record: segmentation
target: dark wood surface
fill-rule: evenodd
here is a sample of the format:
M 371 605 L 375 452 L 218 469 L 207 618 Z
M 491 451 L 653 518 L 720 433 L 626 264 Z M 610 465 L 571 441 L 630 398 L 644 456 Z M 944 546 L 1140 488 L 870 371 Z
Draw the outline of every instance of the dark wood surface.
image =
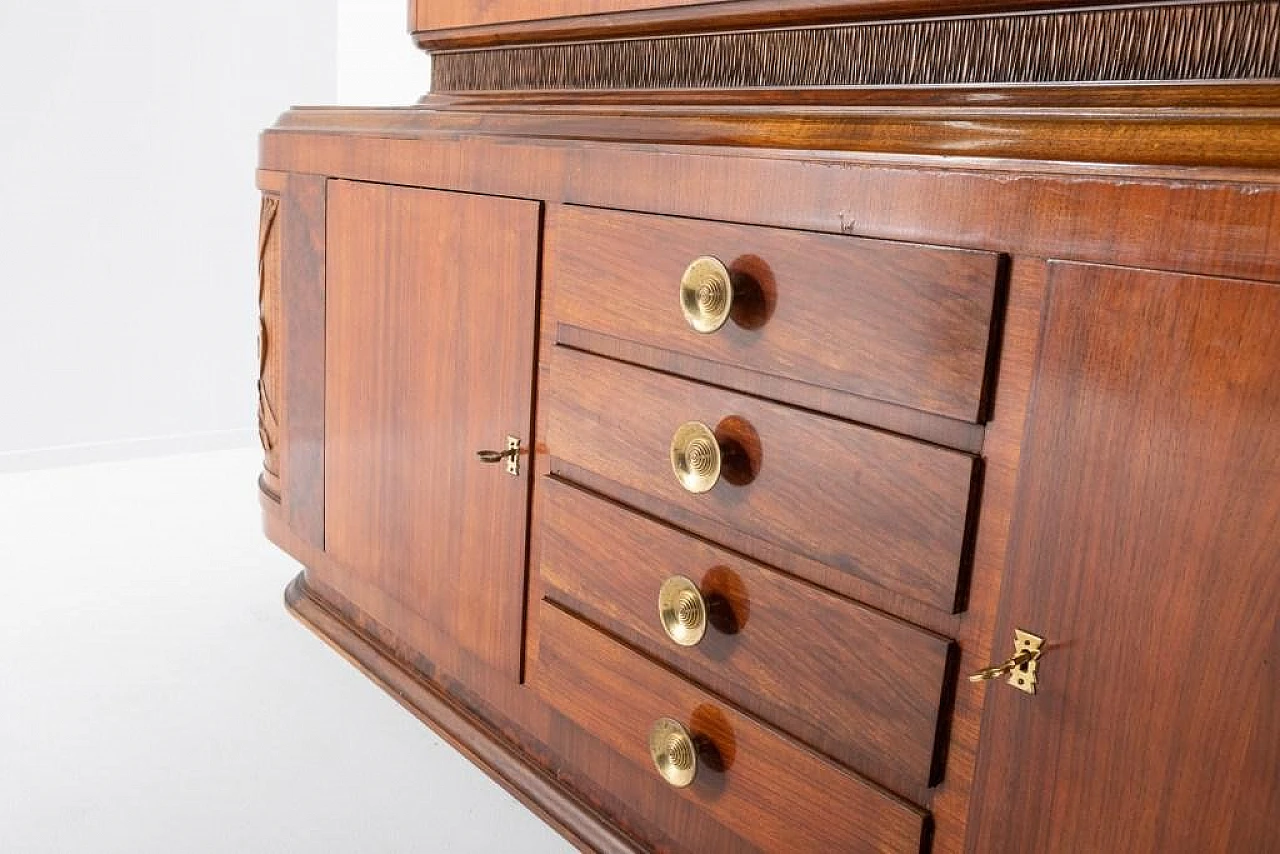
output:
M 282 490 L 280 458 L 283 427 L 283 341 L 284 323 L 280 289 L 281 267 L 280 202 L 279 194 L 263 192 L 262 196 L 259 223 L 258 262 L 259 354 L 258 411 L 258 429 L 263 458 L 260 484 L 263 490 L 280 502 Z
M 984 382 L 999 260 L 995 254 L 862 240 L 855 238 L 554 205 L 547 215 L 545 270 L 555 294 L 552 318 L 558 327 L 571 326 L 665 350 L 970 421 L 981 421 Z M 724 262 L 735 282 L 735 303 L 728 322 L 713 334 L 700 334 L 691 329 L 680 312 L 679 285 L 686 266 L 699 256 L 713 256 Z
M 536 0 L 481 4 L 427 0 L 410 0 L 411 26 L 419 30 L 419 44 L 430 49 L 450 49 L 588 38 L 655 35 L 764 26 L 782 26 L 903 17 L 1032 11 L 1037 9 L 1108 5 L 1087 0 L 965 0 L 941 4 L 935 0 L 727 0 L 557 0 L 549 3 Z
M 959 854 L 963 850 L 986 691 L 963 678 L 997 660 L 992 637 L 1004 576 L 1011 516 L 1016 507 L 1015 494 L 1025 417 L 1039 335 L 1047 266 L 1041 259 L 1013 258 L 1009 273 L 1009 298 L 999 344 L 1003 353 L 983 449 L 983 483 L 966 612 L 956 627 L 947 631 L 958 639 L 961 652 L 960 675 L 951 716 L 944 781 L 934 790 L 931 808 L 934 825 L 933 854 Z M 1003 656 L 1006 640 L 1001 638 L 998 649 Z
M 552 340 L 573 349 L 639 365 L 706 383 L 828 414 L 893 433 L 913 436 L 927 442 L 975 454 L 981 452 L 984 442 L 984 425 L 944 417 L 899 405 L 757 371 L 734 364 L 714 362 L 646 344 L 629 341 L 574 326 L 552 323 L 548 325 Z M 544 306 L 554 306 L 554 283 L 544 282 Z
M 1156 88 L 1129 97 L 1090 86 L 1052 87 L 1068 100 L 1064 105 L 1035 87 L 986 87 L 989 91 L 969 91 L 967 103 L 953 87 L 943 87 L 930 100 L 915 92 L 905 101 L 882 93 L 878 99 L 859 88 L 776 93 L 769 105 L 714 94 L 690 96 L 693 106 L 674 103 L 675 90 L 634 93 L 607 93 L 583 104 L 582 93 L 535 93 L 525 105 L 513 105 L 511 93 L 477 96 L 441 94 L 424 100 L 424 110 L 395 110 L 372 108 L 341 110 L 338 126 L 395 137 L 414 137 L 428 127 L 431 132 L 551 140 L 776 148 L 798 152 L 876 152 L 881 155 L 969 156 L 998 166 L 1000 159 L 1038 159 L 1071 163 L 1267 169 L 1280 157 L 1280 115 L 1275 107 L 1275 85 L 1258 84 L 1241 87 L 1246 92 L 1258 90 L 1251 100 L 1238 91 L 1226 98 L 1220 85 Z M 308 116 L 303 110 L 283 118 L 291 128 L 325 129 L 333 114 Z M 743 217 L 726 214 L 715 218 L 736 221 Z M 963 137 L 955 134 L 958 123 L 966 129 Z
M 1277 807 L 1276 586 L 1266 555 L 1275 552 L 1275 388 L 1259 366 L 1273 363 L 1274 289 L 1191 275 L 1280 280 L 1280 138 L 1274 81 L 1159 84 L 621 91 L 437 94 L 411 110 L 293 109 L 262 139 L 260 190 L 308 194 L 309 224 L 283 245 L 282 287 L 309 282 L 285 332 L 302 334 L 285 353 L 284 396 L 304 401 L 302 424 L 283 424 L 282 505 L 262 496 L 267 535 L 308 566 L 306 595 L 294 597 L 320 632 L 417 714 L 463 714 L 475 727 L 443 731 L 578 844 L 606 851 L 627 846 L 617 828 L 650 850 L 750 850 L 759 830 L 671 790 L 609 728 L 633 688 L 627 663 L 607 675 L 617 695 L 583 697 L 569 719 L 418 613 L 421 609 L 323 551 L 324 465 L 314 453 L 324 438 L 324 177 L 329 176 L 1005 254 L 1008 294 L 992 336 L 998 365 L 983 426 L 579 326 L 546 324 L 538 396 L 540 425 L 558 409 L 550 353 L 572 349 L 646 365 L 759 398 L 769 398 L 983 457 L 961 613 L 953 614 L 760 539 L 772 516 L 717 520 L 560 458 L 540 426 L 533 470 L 559 474 L 780 568 L 777 584 L 866 615 L 866 607 L 807 585 L 825 585 L 880 611 L 874 618 L 913 633 L 898 617 L 956 640 L 961 674 L 1007 657 L 1013 625 L 1050 635 L 1038 698 L 1001 686 L 957 685 L 936 760 L 941 782 L 922 791 L 894 783 L 770 709 L 763 689 L 743 719 L 792 731 L 773 738 L 813 759 L 845 760 L 928 809 L 929 854 L 1030 850 L 1269 850 L 1263 827 Z M 540 20 L 504 23 L 514 4 L 438 4 L 491 22 L 417 35 L 430 48 L 462 48 L 987 12 L 1095 4 L 981 0 L 945 6 L 929 0 L 742 0 L 580 15 L 565 4 L 539 4 Z M 566 661 L 601 644 L 686 689 L 734 696 L 731 657 L 724 673 L 700 672 L 632 609 L 611 613 L 600 592 L 627 591 L 630 579 L 578 571 L 572 579 L 528 577 L 528 650 L 557 646 Z M 540 511 L 576 488 L 539 476 L 529 546 L 533 566 L 606 543 L 564 517 Z M 543 640 L 537 614 L 545 593 L 637 648 L 627 650 L 558 610 L 590 643 Z M 650 520 L 656 534 L 634 550 L 649 555 L 667 535 L 769 578 L 771 570 Z M 569 663 L 554 673 L 529 661 L 530 678 L 562 678 L 565 696 L 587 690 Z M 590 62 L 547 79 L 607 70 L 610 51 L 576 50 Z M 1043 259 L 1181 271 L 1183 275 L 1088 269 Z M 293 435 L 305 438 L 298 450 L 298 504 L 289 501 Z M 1041 309 L 1050 269 L 1055 270 L 1041 359 Z M 738 643 L 766 621 L 754 608 Z M 649 80 L 634 64 L 618 79 Z M 547 281 L 548 311 L 554 313 L 556 283 Z M 856 818 L 857 803 L 829 811 Z M 611 407 L 633 403 L 614 390 Z
M 678 719 L 702 743 L 699 772 L 689 788 L 666 790 L 669 798 L 695 803 L 710 824 L 720 825 L 758 850 L 780 852 L 920 852 L 927 821 L 923 812 L 863 782 L 624 647 L 552 605 L 544 604 L 539 612 L 540 641 L 530 683 L 552 704 L 627 759 L 635 776 L 657 774 L 648 751 L 648 734 L 653 723 L 664 716 Z M 680 851 L 736 850 L 706 847 L 692 840 L 680 839 Z M 657 801 L 651 821 L 663 827 L 663 801 Z M 611 784 L 624 795 L 632 782 L 622 776 Z
M 434 91 L 569 91 L 726 88 L 924 87 L 1090 83 L 1273 80 L 1280 76 L 1280 4 L 1272 0 L 1249 2 L 1152 3 L 999 15 L 953 15 L 949 9 L 923 20 L 872 21 L 816 27 L 764 26 L 750 30 L 688 34 L 670 38 L 601 39 L 437 53 L 431 66 Z
M 280 432 L 281 497 L 291 528 L 312 545 L 323 548 L 325 531 L 325 378 L 326 268 L 326 180 L 319 176 L 290 174 L 285 181 L 280 204 L 282 266 L 280 284 L 283 323 L 282 404 L 287 415 Z
M 543 482 L 541 571 L 545 595 L 676 669 L 688 677 L 901 794 L 923 801 L 934 767 L 950 642 L 818 589 L 556 481 Z M 667 637 L 658 618 L 658 591 L 664 581 L 679 574 L 697 583 L 711 613 L 705 637 L 694 647 L 681 647 Z
M 956 606 L 964 560 L 975 464 L 971 456 L 559 347 L 552 359 L 550 385 L 544 392 L 549 411 L 546 439 L 554 473 L 572 475 L 565 465 L 590 471 L 612 483 L 651 495 L 684 511 L 823 562 L 831 576 L 847 573 L 949 612 Z M 741 465 L 727 467 L 713 490 L 697 496 L 683 490 L 672 471 L 668 449 L 678 426 L 696 419 L 717 430 L 723 445 L 741 449 Z M 747 553 L 754 552 L 745 540 L 726 543 Z M 812 579 L 832 587 L 830 577 Z
M 960 134 L 952 121 L 948 158 L 803 151 L 764 157 L 750 150 L 713 151 L 661 145 L 584 144 L 574 140 L 535 140 L 433 132 L 430 112 L 409 110 L 399 113 L 398 132 L 342 130 L 368 111 L 299 110 L 283 116 L 281 126 L 313 131 L 268 132 L 262 139 L 262 164 L 273 168 L 685 216 L 1093 262 L 1265 280 L 1280 279 L 1280 191 L 1276 173 L 1030 163 L 973 157 L 987 151 L 981 132 Z M 1056 140 L 1077 130 L 1068 122 L 1048 136 L 1022 137 L 1024 157 L 1036 158 L 1053 151 Z M 1146 152 L 1149 135 L 1138 127 L 1124 137 L 1129 149 Z M 1229 126 L 1205 141 L 1233 145 Z M 1158 137 L 1158 112 L 1152 112 L 1150 133 Z
M 334 559 L 442 631 L 445 647 L 420 650 L 446 667 L 460 647 L 514 680 L 519 676 L 529 467 L 517 478 L 476 459 L 477 449 L 503 449 L 507 434 L 528 441 L 531 419 L 539 218 L 537 203 L 336 181 L 330 184 L 325 449 L 325 549 Z
M 551 0 L 502 0 L 498 2 L 465 2 L 461 0 L 411 0 L 414 9 L 416 29 L 432 30 L 476 26 L 486 24 L 524 22 L 529 20 L 608 13 L 709 3 L 718 0 Z
M 1280 338 L 1276 334 L 1280 292 L 1275 286 L 1156 273 L 1054 264 L 1021 472 L 1008 575 L 994 654 L 1007 655 L 1015 625 L 1047 638 L 1035 698 L 1001 685 L 991 685 L 969 847 L 976 851 L 1059 851 L 1274 852 L 1275 818 L 1280 812 L 1280 437 L 1275 425 L 1280 403 Z

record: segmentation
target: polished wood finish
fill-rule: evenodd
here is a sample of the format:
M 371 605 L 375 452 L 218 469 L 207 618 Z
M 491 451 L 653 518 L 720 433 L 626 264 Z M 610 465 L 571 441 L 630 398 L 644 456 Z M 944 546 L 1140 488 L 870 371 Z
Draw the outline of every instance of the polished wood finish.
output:
M 1280 90 L 1274 72 L 1280 3 L 1046 3 L 1035 0 L 742 0 L 637 8 L 641 3 L 463 4 L 428 0 L 412 10 L 454 13 L 453 26 L 415 34 L 436 55 L 436 90 L 411 109 L 291 109 L 263 136 L 259 190 L 280 200 L 282 387 L 279 502 L 264 477 L 260 497 L 266 534 L 307 568 L 288 596 L 302 619 L 579 845 L 589 850 L 730 851 L 877 847 L 842 833 L 890 833 L 878 848 L 920 851 L 1267 850 L 1276 802 L 1275 541 L 1274 345 L 1280 265 Z M 488 521 L 468 527 L 457 514 L 492 470 L 464 465 L 428 480 L 460 503 L 393 521 L 382 485 L 409 479 L 427 431 L 389 426 L 427 400 L 435 413 L 472 412 L 475 386 L 454 376 L 499 362 L 523 374 L 527 462 L 517 493 L 533 496 L 524 553 L 467 576 L 485 583 L 465 601 L 461 577 L 382 565 L 433 531 L 491 545 L 503 534 Z M 771 269 L 784 256 L 822 306 L 765 359 L 788 303 L 724 353 L 714 338 L 684 340 L 656 320 L 663 290 L 640 280 L 711 234 L 726 245 L 765 235 Z M 939 314 L 964 278 L 903 279 L 890 255 L 989 258 L 996 266 L 980 344 L 961 366 L 942 340 L 906 337 L 903 326 Z M 720 791 L 672 791 L 645 756 L 643 710 L 679 697 L 699 710 L 661 709 L 717 740 L 735 734 L 731 766 L 706 780 Z M 350 281 L 386 266 L 421 268 L 517 307 L 513 333 L 438 301 L 391 305 L 386 288 L 325 295 L 326 252 L 345 253 Z M 758 468 L 696 500 L 675 490 L 665 448 L 679 420 L 725 416 Z M 691 576 L 734 619 L 692 648 L 675 648 L 657 626 L 656 584 L 676 570 Z M 432 217 L 402 234 L 389 207 L 326 229 L 327 180 L 371 182 L 389 201 L 431 196 Z M 1009 656 L 1014 626 L 1049 636 L 1037 697 L 961 677 Z M 491 335 L 472 357 L 415 362 L 446 337 L 421 332 L 444 320 Z M 854 458 L 878 473 L 869 494 L 920 500 L 871 519 Z M 494 276 L 492 251 L 515 240 L 528 247 L 520 275 Z M 885 262 L 861 264 L 870 293 L 841 281 L 843 246 Z M 819 774 L 776 790 L 775 764 L 751 766 L 760 752 Z M 452 620 L 470 611 L 501 629 L 469 647 Z M 500 355 L 512 340 L 537 329 L 539 367 Z M 891 563 L 907 551 L 947 559 L 904 577 Z M 859 341 L 842 324 L 868 326 L 865 359 L 846 360 Z M 491 215 L 451 222 L 479 193 Z M 887 392 L 869 391 L 861 374 L 888 368 Z M 867 544 L 885 558 L 840 568 Z M 405 358 L 379 362 L 360 337 Z M 939 364 L 972 385 L 934 382 Z M 326 474 L 325 444 L 336 444 L 339 465 Z M 730 403 L 723 412 L 689 412 L 711 400 Z M 924 50 L 902 49 L 918 34 L 932 34 Z M 342 377 L 353 366 L 386 382 Z
M 984 442 L 982 491 L 966 614 L 950 632 L 957 639 L 961 654 L 959 669 L 961 679 L 955 692 L 944 780 L 934 791 L 931 807 L 935 830 L 932 854 L 958 854 L 963 850 L 986 691 L 963 680 L 963 676 L 989 665 L 1005 652 L 1006 637 L 993 642 L 994 622 L 1002 588 L 1011 519 L 1016 509 L 1016 482 L 1047 279 L 1047 265 L 1039 259 L 1014 258 L 1009 271 L 1009 297 L 999 343 L 1003 355 Z
M 553 358 L 546 404 L 549 408 L 546 440 L 554 472 L 573 480 L 576 468 L 590 472 L 610 483 L 652 496 L 696 518 L 680 523 L 698 532 L 698 518 L 729 527 L 741 537 L 728 544 L 754 556 L 754 537 L 820 561 L 827 570 L 811 580 L 836 590 L 847 589 L 838 578 L 847 573 L 946 611 L 956 608 L 962 588 L 975 461 L 969 456 L 828 418 L 560 348 Z M 693 419 L 712 426 L 722 443 L 740 453 L 713 490 L 700 496 L 686 493 L 672 473 L 668 446 L 677 427 Z
M 567 325 L 693 357 L 971 421 L 980 421 L 999 259 L 995 254 L 862 240 L 854 238 L 560 206 L 548 213 L 545 270 L 555 294 L 553 316 L 559 330 Z M 736 293 L 729 321 L 715 333 L 701 335 L 690 328 L 681 314 L 677 290 L 685 268 L 695 257 L 717 256 L 729 269 Z
M 1280 404 L 1279 289 L 1272 285 L 1054 263 L 1020 480 L 1019 499 L 995 652 L 1000 657 L 1015 625 L 1048 638 L 1035 698 L 992 685 L 985 729 L 1000 736 L 984 739 L 970 846 L 977 851 L 1063 851 L 1260 852 L 1273 849 L 1280 804 L 1280 633 L 1276 632 L 1280 598 L 1280 436 L 1275 427 Z
M 1000 15 L 947 15 L 918 20 L 875 21 L 816 27 L 779 26 L 661 38 L 606 39 L 441 52 L 432 64 L 432 89 L 448 92 L 570 91 L 776 87 L 795 88 L 866 86 L 898 87 L 990 84 L 1011 85 L 1094 82 L 1274 79 L 1280 76 L 1280 4 L 1272 0 L 1249 2 L 1180 2 L 1177 6 L 1138 4 Z
M 425 679 L 417 671 L 396 660 L 394 652 L 370 637 L 369 631 L 344 619 L 310 588 L 300 574 L 285 591 L 285 603 L 294 616 L 439 735 L 523 803 L 579 847 L 602 854 L 639 854 L 641 847 L 620 833 L 608 818 L 593 809 L 531 757 L 522 753 L 486 720 Z
M 288 175 L 281 195 L 280 214 L 282 264 L 280 285 L 283 325 L 282 397 L 285 416 L 279 439 L 283 506 L 291 528 L 313 546 L 324 547 L 325 506 L 325 405 L 326 239 L 326 179 L 309 175 Z
M 942 638 L 810 586 L 552 479 L 542 485 L 543 514 L 540 568 L 546 595 L 713 691 L 898 792 L 922 801 L 934 771 L 950 644 Z M 685 575 L 697 584 L 711 612 L 706 636 L 694 647 L 679 647 L 666 636 L 658 619 L 658 589 L 673 575 Z
M 421 650 L 448 670 L 460 648 L 513 679 L 518 678 L 521 652 L 528 476 L 509 477 L 500 465 L 484 465 L 475 451 L 503 447 L 506 436 L 528 437 L 530 431 L 539 207 L 536 203 L 337 181 L 330 186 L 325 447 L 326 551 L 354 576 L 365 580 L 441 631 L 444 646 Z
M 706 151 L 673 145 L 681 136 L 665 136 L 661 119 L 654 120 L 645 146 L 587 145 L 565 139 L 550 141 L 433 132 L 430 112 L 407 111 L 395 130 L 343 131 L 349 117 L 371 111 L 299 110 L 282 117 L 282 132 L 263 135 L 263 164 L 296 171 L 693 217 L 1092 262 L 1264 280 L 1280 280 L 1280 191 L 1276 172 L 1204 172 L 980 159 L 990 148 L 980 126 L 974 136 L 954 136 L 955 122 L 949 119 L 950 157 L 804 152 L 763 157 L 755 150 Z M 1048 133 L 1021 137 L 1020 153 L 1033 161 L 1055 153 L 1056 143 L 1080 129 L 1066 121 Z M 1137 127 L 1123 138 L 1128 149 L 1147 150 L 1147 134 Z M 1205 140 L 1229 148 L 1235 145 L 1229 127 L 1221 127 Z M 1147 122 L 1157 140 L 1159 112 L 1153 111 Z M 909 141 L 914 127 L 901 128 Z
M 705 0 L 696 3 L 679 0 L 565 0 L 536 4 L 541 13 L 528 20 L 516 20 L 507 5 L 487 4 L 477 11 L 476 4 L 452 4 L 452 19 L 432 17 L 428 8 L 434 0 L 411 0 L 411 27 L 417 27 L 419 44 L 425 48 L 439 50 L 595 38 L 647 36 L 752 28 L 944 15 L 968 15 L 1105 5 L 1092 0 L 963 0 L 942 4 L 932 0 Z M 444 30 L 428 26 L 429 22 L 448 26 Z M 612 5 L 612 13 L 597 7 Z M 594 8 L 598 14 L 586 14 Z
M 690 788 L 668 790 L 669 798 L 692 802 L 705 816 L 705 821 L 728 830 L 733 836 L 717 838 L 714 828 L 681 828 L 722 846 L 734 836 L 759 850 L 797 852 L 920 852 L 926 833 L 926 816 L 919 810 L 850 775 L 728 705 L 699 690 L 550 604 L 544 604 L 537 615 L 542 627 L 532 685 L 546 700 L 606 743 L 630 763 L 633 775 L 656 774 L 646 742 L 651 725 L 661 717 L 672 717 L 687 725 L 700 745 L 698 774 Z M 735 850 L 707 845 L 695 837 L 677 840 L 684 851 Z M 630 785 L 629 778 L 618 778 L 613 785 L 624 792 Z M 658 802 L 652 820 L 661 825 L 663 804 Z
M 825 413 L 894 433 L 913 436 L 924 441 L 975 454 L 982 452 L 985 433 L 983 426 L 931 414 L 899 405 L 748 369 L 736 364 L 716 362 L 594 332 L 580 327 L 562 324 L 550 324 L 552 340 L 573 349 L 649 367 L 668 373 Z M 552 306 L 556 303 L 554 282 L 547 280 L 543 305 Z
M 461 0 L 411 0 L 415 6 L 414 21 L 417 29 L 426 31 L 501 23 L 526 22 L 530 20 L 620 12 L 717 2 L 717 0 L 551 0 L 502 0 L 498 2 L 465 2 Z
M 280 472 L 280 446 L 283 416 L 283 312 L 280 293 L 281 261 L 279 217 L 280 201 L 278 193 L 264 193 L 261 202 L 258 251 L 259 279 L 258 301 L 259 313 L 259 334 L 258 431 L 263 454 L 263 469 L 260 481 L 261 488 L 279 502 L 282 490 Z

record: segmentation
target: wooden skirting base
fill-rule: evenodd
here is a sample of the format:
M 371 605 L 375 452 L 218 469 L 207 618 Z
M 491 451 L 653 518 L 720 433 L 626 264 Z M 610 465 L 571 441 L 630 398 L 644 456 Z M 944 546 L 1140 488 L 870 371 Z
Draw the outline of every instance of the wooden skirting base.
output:
M 348 622 L 307 587 L 304 574 L 299 574 L 285 590 L 285 605 L 294 616 L 438 734 L 580 849 L 587 851 L 635 853 L 642 850 L 601 816 L 475 715 L 395 659 L 388 649 Z

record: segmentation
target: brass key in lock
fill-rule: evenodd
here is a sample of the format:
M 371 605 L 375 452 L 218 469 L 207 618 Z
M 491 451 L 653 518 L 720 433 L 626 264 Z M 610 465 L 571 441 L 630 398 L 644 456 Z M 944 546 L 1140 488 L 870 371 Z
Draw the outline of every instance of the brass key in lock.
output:
M 1008 684 L 1033 696 L 1036 692 L 1038 662 L 1042 655 L 1044 639 L 1015 628 L 1015 654 L 1003 663 L 983 669 L 969 676 L 969 681 L 977 683 L 1000 678 L 1008 674 Z
M 506 447 L 504 451 L 482 450 L 476 452 L 477 457 L 484 463 L 494 464 L 505 461 L 506 465 L 505 471 L 509 474 L 515 476 L 519 475 L 519 458 L 521 451 L 520 438 L 509 435 L 506 440 Z

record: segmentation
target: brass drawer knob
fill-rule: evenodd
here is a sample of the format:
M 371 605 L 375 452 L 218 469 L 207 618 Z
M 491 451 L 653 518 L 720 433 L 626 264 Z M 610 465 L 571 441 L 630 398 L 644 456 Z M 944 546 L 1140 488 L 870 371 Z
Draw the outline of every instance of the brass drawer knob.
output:
M 671 465 L 677 479 L 686 491 L 696 494 L 704 493 L 712 489 L 720 477 L 722 460 L 721 449 L 712 429 L 702 422 L 692 421 L 681 425 L 675 433 L 671 442 L 670 453 Z
M 696 584 L 685 576 L 672 576 L 662 584 L 659 594 L 659 614 L 664 631 L 671 640 L 680 646 L 694 646 L 704 638 L 707 624 L 707 605 Z
M 698 333 L 709 334 L 721 328 L 729 316 L 734 296 L 730 274 L 725 265 L 715 257 L 704 256 L 696 259 L 687 267 L 682 277 L 680 289 L 681 307 L 687 323 Z
M 662 718 L 655 722 L 650 732 L 649 739 L 650 754 L 656 768 L 665 781 L 674 787 L 681 788 L 689 786 L 695 779 L 697 772 L 697 754 L 692 735 L 680 722 L 669 718 Z

